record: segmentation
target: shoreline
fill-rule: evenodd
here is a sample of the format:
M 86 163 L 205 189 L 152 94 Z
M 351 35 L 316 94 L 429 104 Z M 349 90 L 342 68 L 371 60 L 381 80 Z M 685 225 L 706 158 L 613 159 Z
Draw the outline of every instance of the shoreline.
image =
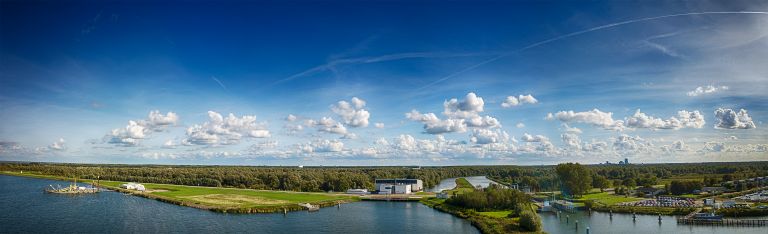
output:
M 123 189 L 112 185 L 99 184 L 98 187 L 112 191 L 139 196 L 140 197 L 177 205 L 206 210 L 219 213 L 251 214 L 256 213 L 273 213 L 302 211 L 308 209 L 298 204 L 269 205 L 261 207 L 233 207 L 209 205 L 197 203 L 155 194 L 152 192 L 145 192 Z M 328 194 L 318 193 L 300 192 L 265 190 L 259 190 L 232 188 L 206 187 L 200 186 L 191 186 L 167 184 L 152 184 L 150 185 L 173 186 L 187 187 L 190 188 L 244 191 L 293 194 L 300 195 L 318 195 L 329 196 L 330 198 L 339 197 L 345 197 L 342 199 L 334 199 L 318 201 L 306 201 L 321 208 L 334 206 L 347 203 L 356 202 L 361 200 L 358 196 L 354 196 L 342 194 Z M 72 181 L 72 178 L 26 173 L 18 173 L 7 171 L 0 171 L 0 175 L 24 177 L 30 178 L 47 179 L 61 181 Z M 83 180 L 78 182 L 93 185 L 96 181 L 90 180 Z M 126 183 L 119 181 L 101 181 L 109 183 Z
M 469 221 L 471 225 L 479 230 L 482 234 L 501 233 L 538 233 L 536 232 L 529 232 L 518 230 L 520 229 L 519 222 L 508 218 L 496 218 L 482 215 L 472 209 L 466 209 L 452 206 L 444 203 L 444 199 L 433 197 L 427 197 L 429 198 L 424 198 L 419 201 L 422 204 L 438 211 L 449 214 L 462 219 Z M 469 186 L 474 187 L 465 177 L 457 177 L 456 186 L 452 189 L 442 190 L 445 191 L 449 191 L 448 193 L 452 194 L 456 192 L 456 190 L 462 189 L 462 184 L 469 184 Z M 463 182 L 458 181 L 463 179 Z

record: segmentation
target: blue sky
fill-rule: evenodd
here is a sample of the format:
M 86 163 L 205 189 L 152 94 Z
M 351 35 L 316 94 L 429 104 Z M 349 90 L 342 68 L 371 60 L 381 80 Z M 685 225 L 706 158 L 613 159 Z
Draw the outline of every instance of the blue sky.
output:
M 0 160 L 114 163 L 290 165 L 391 165 L 548 164 L 566 161 L 592 163 L 628 158 L 635 163 L 768 160 L 768 133 L 764 126 L 768 111 L 768 4 L 752 1 L 529 1 L 417 2 L 412 1 L 320 2 L 191 1 L 177 2 L 1 1 L 0 14 Z

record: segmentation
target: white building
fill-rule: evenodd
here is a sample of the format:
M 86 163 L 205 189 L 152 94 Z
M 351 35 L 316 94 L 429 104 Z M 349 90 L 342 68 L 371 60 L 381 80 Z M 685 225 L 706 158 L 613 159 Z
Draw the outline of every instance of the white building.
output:
M 414 192 L 418 192 L 423 190 L 423 181 L 416 179 L 375 179 L 375 187 L 378 194 L 409 194 Z
M 123 184 L 120 186 L 121 188 L 131 190 L 144 191 L 146 190 L 144 186 L 142 184 L 134 183 L 130 182 L 132 183 Z

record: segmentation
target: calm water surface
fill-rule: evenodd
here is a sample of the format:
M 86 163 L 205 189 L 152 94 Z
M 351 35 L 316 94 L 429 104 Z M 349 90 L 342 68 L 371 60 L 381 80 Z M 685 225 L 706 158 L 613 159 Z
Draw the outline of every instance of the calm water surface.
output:
M 235 233 L 240 232 L 263 233 L 462 233 L 479 233 L 468 221 L 435 210 L 416 202 L 358 202 L 342 205 L 341 209 L 333 208 L 324 208 L 317 212 L 290 212 L 285 216 L 281 214 L 225 214 L 174 205 L 115 192 L 106 192 L 73 196 L 43 193 L 42 189 L 51 184 L 60 184 L 64 186 L 68 182 L 0 175 L 0 233 L 191 233 Z

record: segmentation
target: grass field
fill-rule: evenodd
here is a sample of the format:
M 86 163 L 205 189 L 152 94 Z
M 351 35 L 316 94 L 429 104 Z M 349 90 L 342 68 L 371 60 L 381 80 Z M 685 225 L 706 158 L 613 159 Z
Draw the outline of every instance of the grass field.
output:
M 222 208 L 255 208 L 279 206 L 287 204 L 311 203 L 349 200 L 350 196 L 330 194 L 280 191 L 259 190 L 227 188 L 204 187 L 175 185 L 143 183 L 143 185 L 154 195 L 191 203 Z M 112 187 L 116 187 L 125 182 L 109 181 L 102 181 L 101 184 Z
M 282 191 L 260 190 L 228 188 L 190 186 L 163 184 L 142 183 L 148 191 L 142 193 L 138 192 L 132 192 L 133 194 L 181 205 L 226 212 L 242 212 L 246 213 L 261 212 L 272 212 L 285 210 L 300 210 L 298 203 L 304 203 L 332 205 L 338 202 L 356 201 L 358 197 L 339 194 L 315 193 Z M 60 180 L 72 180 L 69 178 L 65 178 L 27 173 L 9 172 L 2 172 L 2 174 Z M 102 186 L 113 189 L 118 190 L 119 186 L 126 182 L 114 181 L 100 181 Z M 80 182 L 92 183 L 91 179 Z M 120 190 L 126 192 L 130 191 Z
M 513 212 L 514 211 L 491 211 L 487 212 L 477 212 L 480 214 L 486 216 L 498 218 L 504 218 L 509 217 L 507 216 Z
M 611 194 L 606 193 L 608 192 L 602 192 L 600 193 L 593 193 L 584 195 L 580 200 L 592 200 L 599 203 L 606 205 L 613 205 L 618 203 L 635 201 L 642 200 L 641 198 L 631 197 L 618 196 Z

